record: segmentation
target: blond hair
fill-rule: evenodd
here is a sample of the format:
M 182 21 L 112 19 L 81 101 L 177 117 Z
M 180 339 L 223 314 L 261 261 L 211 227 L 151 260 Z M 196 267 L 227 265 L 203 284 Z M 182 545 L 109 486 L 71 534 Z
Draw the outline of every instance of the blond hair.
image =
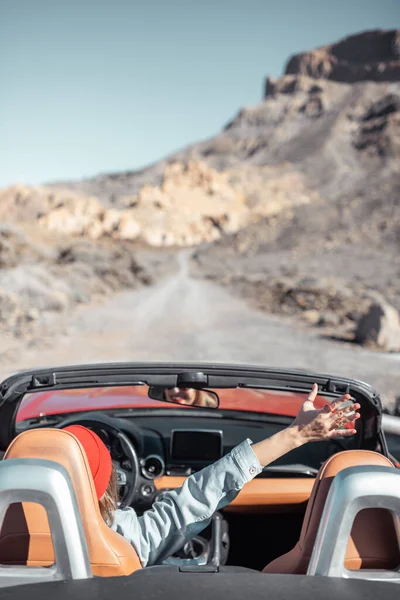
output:
M 103 495 L 99 501 L 99 506 L 101 514 L 105 522 L 109 526 L 111 526 L 113 521 L 113 514 L 118 506 L 118 493 L 117 478 L 117 474 L 113 466 L 109 483 L 105 493 Z

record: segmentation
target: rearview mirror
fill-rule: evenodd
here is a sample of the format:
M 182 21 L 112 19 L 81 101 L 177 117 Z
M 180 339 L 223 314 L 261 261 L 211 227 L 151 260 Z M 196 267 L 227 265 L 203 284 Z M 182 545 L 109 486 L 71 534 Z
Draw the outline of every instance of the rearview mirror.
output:
M 219 397 L 215 392 L 204 389 L 185 388 L 179 387 L 168 388 L 157 386 L 151 386 L 149 389 L 148 396 L 152 399 L 181 405 L 201 407 L 212 408 L 218 408 L 219 404 Z

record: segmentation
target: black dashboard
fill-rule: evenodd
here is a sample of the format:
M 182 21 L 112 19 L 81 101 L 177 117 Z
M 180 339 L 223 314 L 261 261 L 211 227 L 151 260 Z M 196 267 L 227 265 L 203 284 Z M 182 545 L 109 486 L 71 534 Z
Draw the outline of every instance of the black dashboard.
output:
M 138 452 L 141 468 L 141 476 L 149 481 L 164 475 L 171 476 L 186 476 L 212 463 L 248 438 L 255 443 L 271 436 L 289 425 L 290 419 L 286 423 L 284 417 L 279 423 L 242 418 L 187 416 L 172 415 L 170 410 L 167 414 L 162 411 L 153 412 L 128 418 L 113 416 L 114 425 L 128 436 Z M 307 444 L 290 452 L 272 464 L 276 466 L 285 465 L 304 465 L 317 470 L 330 455 L 342 450 L 358 447 L 358 436 L 348 438 Z M 121 461 L 121 449 L 109 439 L 102 439 L 110 448 L 114 460 Z M 259 477 L 272 476 L 267 472 L 262 472 Z M 97 430 L 101 437 L 105 434 L 101 431 Z

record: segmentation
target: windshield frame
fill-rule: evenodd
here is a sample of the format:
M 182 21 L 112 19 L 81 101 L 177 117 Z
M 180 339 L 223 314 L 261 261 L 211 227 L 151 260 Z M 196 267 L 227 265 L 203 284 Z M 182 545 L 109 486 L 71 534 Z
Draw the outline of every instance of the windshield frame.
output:
M 4 380 L 0 386 L 0 449 L 6 448 L 15 435 L 15 422 L 19 405 L 26 393 L 32 393 L 37 391 L 118 386 L 146 385 L 206 387 L 210 389 L 248 387 L 305 394 L 310 392 L 313 383 L 317 383 L 321 395 L 332 394 L 336 396 L 347 393 L 363 405 L 363 420 L 368 420 L 368 426 L 363 428 L 366 447 L 375 448 L 377 443 L 381 444 L 383 452 L 387 454 L 387 447 L 381 427 L 382 406 L 379 395 L 372 387 L 361 381 L 300 370 L 271 369 L 267 367 L 246 365 L 182 363 L 105 363 L 30 370 L 19 373 Z
M 164 409 L 167 415 L 172 410 L 174 415 L 180 409 L 187 411 L 199 410 L 198 414 L 203 416 L 206 409 L 215 416 L 215 411 L 241 414 L 246 413 L 294 418 L 307 395 L 303 390 L 272 389 L 268 386 L 242 386 L 211 390 L 219 395 L 219 407 L 212 407 L 174 403 L 156 399 L 150 396 L 150 387 L 144 384 L 139 386 L 116 386 L 112 385 L 104 386 L 77 387 L 54 390 L 27 392 L 21 400 L 16 420 L 18 423 L 29 420 L 33 422 L 42 420 L 59 415 L 98 411 L 109 412 L 125 412 L 131 416 L 142 410 L 158 411 Z M 319 393 L 316 400 L 316 406 L 320 408 L 326 403 L 338 398 L 338 394 L 328 393 Z M 77 394 L 73 392 L 82 392 Z

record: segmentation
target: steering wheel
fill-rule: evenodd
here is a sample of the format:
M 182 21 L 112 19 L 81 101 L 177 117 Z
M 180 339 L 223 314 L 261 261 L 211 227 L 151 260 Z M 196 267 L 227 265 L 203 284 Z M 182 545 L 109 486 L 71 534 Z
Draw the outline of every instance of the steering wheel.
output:
M 95 418 L 91 415 L 82 414 L 78 417 L 69 417 L 57 424 L 56 427 L 62 429 L 71 425 L 82 425 L 86 427 L 101 428 L 109 432 L 113 437 L 117 438 L 122 448 L 122 450 L 127 460 L 127 467 L 123 469 L 120 465 L 116 469 L 118 486 L 125 488 L 119 503 L 119 508 L 130 506 L 135 503 L 139 492 L 140 480 L 140 472 L 138 456 L 135 448 L 127 436 L 118 429 L 115 426 L 109 418 L 105 416 Z

